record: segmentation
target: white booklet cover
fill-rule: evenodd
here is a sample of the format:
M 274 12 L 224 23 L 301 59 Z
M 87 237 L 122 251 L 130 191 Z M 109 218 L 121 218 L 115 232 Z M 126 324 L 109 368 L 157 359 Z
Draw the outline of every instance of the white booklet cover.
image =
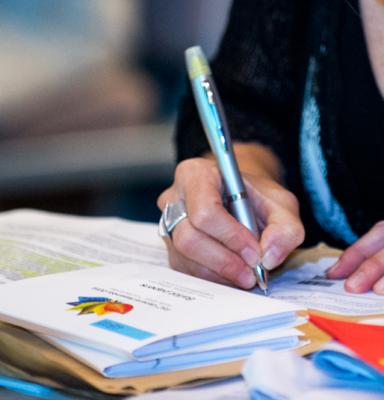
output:
M 176 348 L 183 348 L 273 327 L 284 326 L 296 320 L 296 312 L 304 308 L 289 303 L 250 293 L 199 279 L 168 269 L 142 264 L 130 264 L 125 264 L 50 275 L 13 282 L 1 286 L 0 297 L 0 320 L 27 328 L 40 333 L 51 335 L 110 352 L 116 355 L 124 355 L 136 358 L 153 357 Z

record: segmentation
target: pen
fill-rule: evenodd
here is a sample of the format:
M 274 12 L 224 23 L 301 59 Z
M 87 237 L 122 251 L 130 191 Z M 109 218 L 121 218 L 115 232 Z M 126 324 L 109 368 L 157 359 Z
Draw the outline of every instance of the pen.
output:
M 200 46 L 189 47 L 185 52 L 186 65 L 196 104 L 203 127 L 212 151 L 216 158 L 219 169 L 223 179 L 227 195 L 228 205 L 229 210 L 234 217 L 258 237 L 259 234 L 254 215 L 248 197 L 244 183 L 241 176 L 235 156 L 223 108 L 207 61 Z M 268 272 L 260 262 L 254 268 L 255 273 L 258 285 L 266 296 L 268 293 Z

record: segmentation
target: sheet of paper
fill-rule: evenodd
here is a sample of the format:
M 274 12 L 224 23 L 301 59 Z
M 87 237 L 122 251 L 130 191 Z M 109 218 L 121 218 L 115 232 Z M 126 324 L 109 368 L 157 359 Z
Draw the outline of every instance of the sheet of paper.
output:
M 344 280 L 330 280 L 325 278 L 325 272 L 327 268 L 335 263 L 336 258 L 324 258 L 315 263 L 306 263 L 300 267 L 295 269 L 289 270 L 271 279 L 269 287 L 270 293 L 270 297 L 298 304 L 309 309 L 315 309 L 332 313 L 346 315 L 371 315 L 384 313 L 384 300 L 383 296 L 376 295 L 372 291 L 364 294 L 352 294 L 345 291 L 344 286 Z
M 0 213 L 0 284 L 29 277 L 106 265 L 115 265 L 130 262 L 164 266 L 168 266 L 167 255 L 162 240 L 158 237 L 156 225 L 152 224 L 135 222 L 116 218 L 81 217 L 56 214 L 33 210 L 19 210 Z

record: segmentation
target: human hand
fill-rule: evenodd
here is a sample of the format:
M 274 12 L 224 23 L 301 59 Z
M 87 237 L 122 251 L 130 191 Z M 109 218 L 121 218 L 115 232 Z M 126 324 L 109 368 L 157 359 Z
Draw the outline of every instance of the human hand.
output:
M 214 160 L 202 158 L 196 158 L 182 161 L 177 167 L 173 184 L 161 194 L 158 200 L 158 207 L 163 210 L 166 203 L 174 203 L 181 199 L 184 199 L 188 217 L 179 223 L 172 232 L 172 240 L 165 237 L 171 268 L 205 279 L 221 283 L 235 285 L 245 289 L 253 287 L 256 283 L 253 267 L 261 260 L 267 269 L 272 269 L 281 263 L 295 247 L 301 244 L 304 238 L 304 229 L 299 218 L 297 199 L 293 195 L 267 176 L 259 175 L 243 174 L 251 203 L 254 209 L 261 236 L 259 240 L 245 227 L 241 224 L 224 208 L 221 194 L 223 190 L 221 177 Z
M 338 261 L 327 273 L 327 277 L 334 279 L 347 278 L 345 282 L 345 289 L 350 292 L 355 293 L 364 293 L 371 289 L 378 294 L 384 295 L 384 221 L 381 221 L 376 224 L 364 235 L 352 245 L 345 250 Z

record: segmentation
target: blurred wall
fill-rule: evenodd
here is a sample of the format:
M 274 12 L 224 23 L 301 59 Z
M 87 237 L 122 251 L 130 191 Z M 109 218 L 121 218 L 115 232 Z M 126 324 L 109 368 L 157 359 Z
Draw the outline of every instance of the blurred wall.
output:
M 118 215 L 135 219 L 155 221 L 160 216 L 156 206 L 156 197 L 171 182 L 173 170 L 172 126 L 179 96 L 185 84 L 184 49 L 192 45 L 201 44 L 209 56 L 214 53 L 227 18 L 230 0 L 107 0 L 0 0 L 0 211 L 17 207 L 31 207 L 64 212 L 93 215 Z
M 188 47 L 200 44 L 209 58 L 214 54 L 225 25 L 231 0 L 191 0 L 187 1 L 171 0 L 154 1 L 150 0 L 141 0 L 140 5 L 144 23 L 142 27 L 142 45 L 139 51 L 141 64 L 160 82 L 162 111 L 166 113 L 171 113 L 175 111 L 180 93 L 183 89 L 185 82 L 184 50 Z
M 102 0 L 1 0 L 0 5 L 0 108 L 20 99 L 31 92 L 45 88 L 79 69 L 119 58 L 123 52 L 129 55 L 128 59 L 135 57 L 136 36 L 141 22 L 135 1 L 115 0 L 106 1 Z

